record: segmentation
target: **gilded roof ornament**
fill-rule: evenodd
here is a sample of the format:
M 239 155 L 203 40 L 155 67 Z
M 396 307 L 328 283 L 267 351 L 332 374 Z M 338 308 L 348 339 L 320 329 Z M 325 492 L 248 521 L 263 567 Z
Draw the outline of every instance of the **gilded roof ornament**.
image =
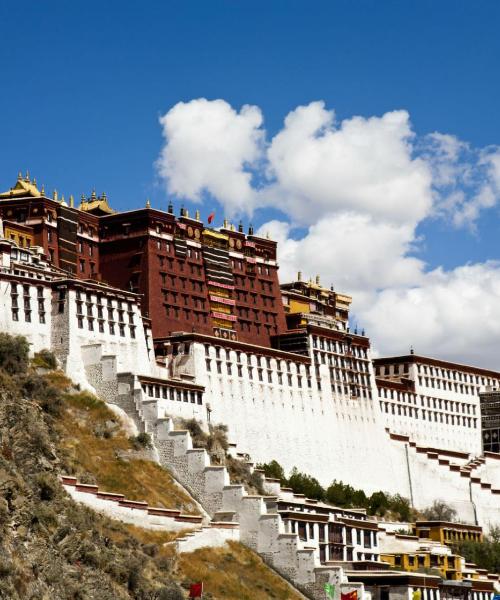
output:
M 82 194 L 79 209 L 80 210 L 98 215 L 99 216 L 107 214 L 113 214 L 115 211 L 109 206 L 107 198 L 106 193 L 103 192 L 101 196 L 97 197 L 95 190 L 93 190 L 90 198 L 86 198 L 84 194 Z
M 147 198 L 145 207 L 147 208 L 151 208 L 151 204 L 149 198 Z
M 0 194 L 0 199 L 18 198 L 29 197 L 40 197 L 41 194 L 36 185 L 36 179 L 32 182 L 29 181 L 29 173 L 27 173 L 27 178 L 23 178 L 22 174 L 20 171 L 15 185 L 7 191 Z

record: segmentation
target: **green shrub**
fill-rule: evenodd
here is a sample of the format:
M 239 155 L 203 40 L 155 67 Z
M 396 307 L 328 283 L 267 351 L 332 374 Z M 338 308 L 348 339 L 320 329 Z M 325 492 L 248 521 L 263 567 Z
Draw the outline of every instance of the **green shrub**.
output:
M 53 370 L 57 369 L 57 360 L 54 353 L 47 349 L 43 349 L 36 353 L 35 354 L 31 364 L 35 367 L 45 368 L 46 369 Z
M 152 441 L 151 437 L 148 433 L 142 432 L 136 436 L 128 438 L 136 450 L 147 449 L 152 448 Z
M 41 473 L 36 476 L 35 480 L 38 490 L 39 497 L 43 501 L 50 501 L 54 499 L 60 489 L 60 485 L 56 478 L 52 475 L 47 473 Z
M 193 443 L 193 448 L 207 448 L 208 442 L 208 435 L 202 428 L 200 424 L 196 419 L 192 418 L 193 419 L 181 419 L 181 427 L 189 431 L 191 435 Z
M 292 488 L 295 493 L 303 494 L 308 498 L 320 500 L 323 500 L 325 495 L 325 491 L 316 478 L 313 477 L 304 473 L 299 472 L 295 466 L 288 480 L 288 485 Z
M 0 335 L 0 369 L 5 370 L 8 374 L 12 375 L 25 373 L 28 366 L 29 344 L 26 338 L 22 336 L 12 336 L 2 332 Z
M 31 374 L 22 379 L 22 390 L 27 397 L 35 402 L 47 413 L 57 417 L 60 414 L 63 403 L 63 397 L 59 390 L 46 381 L 42 376 L 34 374 Z
M 456 551 L 465 558 L 466 561 L 475 563 L 479 567 L 485 569 L 492 573 L 500 573 L 500 527 L 493 527 L 487 537 L 486 535 L 483 542 L 466 541 L 459 543 L 456 547 Z
M 286 476 L 283 467 L 275 460 L 273 460 L 268 463 L 265 463 L 257 465 L 257 468 L 264 471 L 264 475 L 268 478 L 277 479 L 285 486 L 286 482 Z

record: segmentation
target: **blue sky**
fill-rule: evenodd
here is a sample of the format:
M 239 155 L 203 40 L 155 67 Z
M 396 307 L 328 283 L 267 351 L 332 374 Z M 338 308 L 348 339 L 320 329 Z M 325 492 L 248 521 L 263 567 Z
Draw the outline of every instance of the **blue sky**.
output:
M 258 107 L 263 120 L 264 145 L 269 145 L 290 112 L 314 101 L 323 101 L 327 111 L 335 111 L 337 122 L 357 116 L 378 117 L 395 110 L 408 111 L 411 131 L 418 140 L 435 131 L 451 135 L 478 152 L 500 143 L 500 123 L 497 114 L 500 80 L 498 76 L 500 3 L 493 1 L 325 1 L 267 0 L 239 1 L 206 0 L 149 2 L 3 2 L 0 6 L 0 20 L 2 24 L 0 118 L 0 188 L 12 186 L 18 170 L 28 170 L 51 191 L 54 187 L 66 195 L 105 191 L 116 209 L 128 209 L 143 205 L 148 196 L 156 207 L 166 207 L 168 178 L 159 177 L 155 163 L 165 145 L 159 120 L 181 101 L 187 104 L 196 98 L 222 99 L 238 113 L 245 104 Z M 495 201 L 468 223 L 453 224 L 453 211 L 427 211 L 411 222 L 412 233 L 401 244 L 407 244 L 406 255 L 422 260 L 421 271 L 427 273 L 441 266 L 452 275 L 466 263 L 481 265 L 498 258 L 498 208 Z M 268 221 L 292 222 L 288 240 L 304 236 L 315 222 L 300 222 L 280 204 L 267 201 L 251 218 L 257 226 Z M 414 279 L 376 285 L 355 281 L 351 287 L 361 296 L 389 288 L 405 294 L 415 286 L 428 290 L 428 280 Z M 207 186 L 201 192 L 203 216 L 217 206 L 217 191 Z M 367 310 L 368 299 L 358 312 L 373 327 L 376 317 Z M 250 170 L 256 180 L 268 173 L 254 164 Z M 331 277 L 349 286 L 335 267 Z M 383 349 L 399 349 L 397 342 L 388 340 Z M 329 276 L 327 264 L 317 269 Z M 470 357 L 464 349 L 456 357 Z

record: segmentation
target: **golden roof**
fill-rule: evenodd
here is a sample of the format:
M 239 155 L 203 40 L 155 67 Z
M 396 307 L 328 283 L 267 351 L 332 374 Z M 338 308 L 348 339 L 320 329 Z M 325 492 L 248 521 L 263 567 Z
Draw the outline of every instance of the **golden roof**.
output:
M 101 197 L 97 197 L 95 191 L 93 191 L 90 198 L 88 199 L 82 196 L 80 205 L 79 209 L 85 212 L 90 212 L 96 214 L 113 214 L 116 212 L 109 206 L 106 195 L 104 192 Z
M 6 199 L 26 197 L 41 197 L 42 193 L 38 189 L 36 184 L 36 180 L 30 181 L 29 174 L 28 172 L 24 178 L 23 178 L 21 173 L 19 173 L 17 181 L 14 187 L 7 191 L 0 194 L 0 199 Z

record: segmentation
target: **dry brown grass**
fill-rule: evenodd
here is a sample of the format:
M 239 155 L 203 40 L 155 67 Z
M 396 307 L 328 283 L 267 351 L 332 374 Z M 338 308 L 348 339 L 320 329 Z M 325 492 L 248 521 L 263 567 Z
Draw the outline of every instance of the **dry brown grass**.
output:
M 66 458 L 67 469 L 76 476 L 88 480 L 93 479 L 101 490 L 124 494 L 128 499 L 147 501 L 150 505 L 177 509 L 190 514 L 199 514 L 196 506 L 191 499 L 176 483 L 168 472 L 152 461 L 133 458 L 133 446 L 120 426 L 118 418 L 107 407 L 104 403 L 87 393 L 66 394 L 64 408 L 56 423 L 60 430 L 60 445 Z M 120 458 L 119 454 L 130 452 L 131 459 Z
M 180 554 L 177 565 L 178 575 L 187 583 L 203 581 L 205 593 L 214 599 L 221 600 L 267 600 L 271 599 L 282 600 L 298 600 L 303 597 L 297 593 L 269 568 L 263 562 L 258 555 L 242 545 L 234 542 L 229 542 L 226 546 L 218 549 L 210 548 L 201 549 L 192 553 Z

